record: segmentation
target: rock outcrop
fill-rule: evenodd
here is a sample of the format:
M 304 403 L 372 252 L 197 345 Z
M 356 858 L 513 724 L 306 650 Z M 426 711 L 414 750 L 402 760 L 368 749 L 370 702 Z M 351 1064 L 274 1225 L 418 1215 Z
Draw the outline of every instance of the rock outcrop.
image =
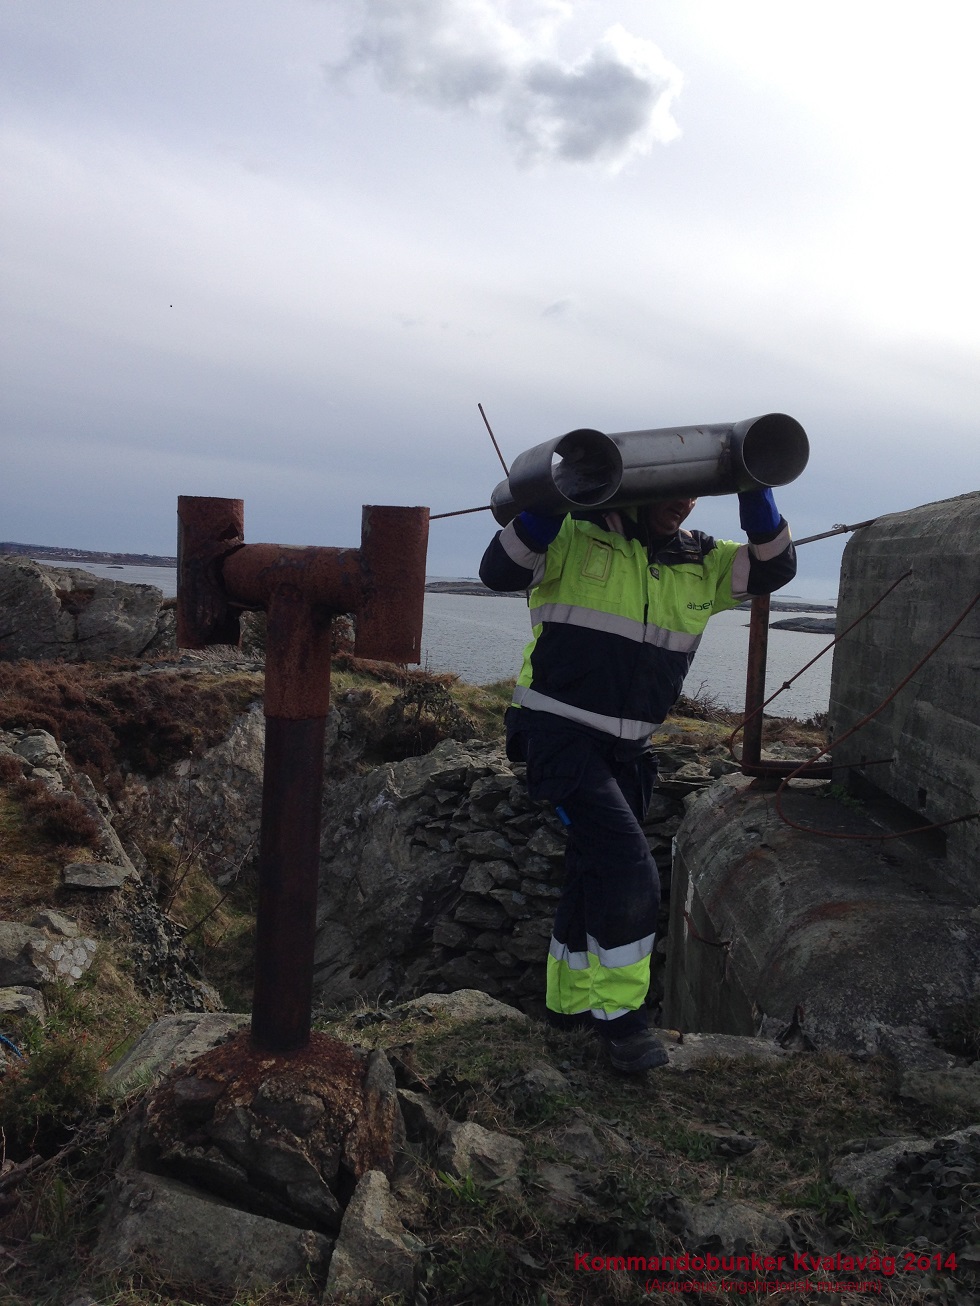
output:
M 174 613 L 163 605 L 163 594 L 157 587 L 100 578 L 78 568 L 45 566 L 19 556 L 0 557 L 0 660 L 27 659 L 59 659 L 71 662 L 105 660 L 114 656 L 135 657 L 173 641 Z
M 64 862 L 61 884 L 70 902 L 87 905 L 98 898 L 100 915 L 110 931 L 125 939 L 128 956 L 138 983 L 148 992 L 161 996 L 172 1010 L 205 1011 L 219 1006 L 218 994 L 203 979 L 184 938 L 185 930 L 161 909 L 149 884 L 134 866 L 113 823 L 116 814 L 109 799 L 97 790 L 88 774 L 74 769 L 53 735 L 43 730 L 21 727 L 0 733 L 0 759 L 18 768 L 24 781 L 54 795 L 59 802 L 78 804 L 91 826 L 90 860 Z M 74 919 L 60 912 L 46 911 L 30 921 L 0 921 L 0 990 L 24 987 L 38 992 L 37 1010 L 43 1010 L 39 989 L 54 980 L 74 985 L 91 966 L 98 946 L 93 938 L 83 937 Z M 132 852 L 143 864 L 138 849 Z
M 164 1265 L 171 1282 L 193 1285 L 202 1282 L 236 1288 L 266 1287 L 320 1271 L 329 1260 L 330 1240 L 309 1229 L 300 1229 L 239 1209 L 231 1203 L 169 1178 L 139 1170 L 121 1173 L 108 1198 L 108 1214 L 93 1256 L 99 1269 L 114 1271 L 135 1266 L 152 1270 Z
M 425 756 L 380 766 L 365 774 L 344 774 L 329 752 L 322 816 L 321 875 L 315 960 L 315 991 L 323 1007 L 345 1006 L 362 998 L 403 1000 L 419 992 L 476 988 L 534 1012 L 541 1007 L 548 940 L 562 877 L 564 838 L 558 818 L 528 800 L 520 769 L 512 768 L 499 744 L 445 740 Z M 255 854 L 262 787 L 263 719 L 257 711 L 237 720 L 226 742 L 148 782 L 131 776 L 122 803 L 126 820 L 171 843 L 196 838 L 217 882 L 223 883 L 250 865 Z M 663 750 L 664 789 L 653 797 L 646 828 L 667 894 L 671 837 L 682 819 L 684 795 L 712 783 L 710 768 L 695 763 L 695 749 L 682 745 Z M 332 711 L 331 736 L 335 751 L 345 732 L 343 706 Z M 655 993 L 662 992 L 663 948 L 655 957 L 658 970 Z
M 341 1005 L 363 998 L 402 998 L 424 990 L 479 989 L 533 1013 L 542 1010 L 545 959 L 563 872 L 564 834 L 556 816 L 528 800 L 520 769 L 511 766 L 499 745 L 446 740 L 425 757 L 390 764 L 331 787 L 325 796 L 315 984 L 325 1005 Z M 679 822 L 684 791 L 711 782 L 708 771 L 674 793 L 655 796 L 646 829 L 665 882 L 669 882 L 669 841 Z M 685 753 L 666 750 L 667 769 L 687 761 Z
M 164 1262 L 173 1281 L 236 1288 L 278 1283 L 301 1274 L 323 1275 L 329 1262 L 328 1292 L 365 1292 L 370 1300 L 413 1289 L 422 1245 L 404 1229 L 390 1184 L 404 1157 L 406 1133 L 392 1070 L 384 1051 L 365 1050 L 315 1032 L 306 1048 L 282 1057 L 254 1049 L 238 1015 L 167 1017 L 148 1030 L 109 1076 L 109 1088 L 116 1095 L 150 1084 L 134 1115 L 125 1119 L 116 1134 L 120 1159 L 104 1213 L 94 1260 L 103 1268 L 134 1270 Z M 459 1139 L 453 1154 L 454 1173 L 468 1173 L 467 1157 L 522 1153 L 519 1142 L 482 1130 L 485 1140 Z M 490 1022 L 506 1009 L 479 994 L 455 1010 L 444 1000 L 450 1019 L 472 1019 L 475 1008 Z M 471 1129 L 445 1119 L 445 1132 Z
M 139 829 L 144 838 L 169 842 L 179 847 L 194 846 L 217 884 L 224 885 L 255 864 L 260 822 L 264 749 L 264 720 L 259 703 L 254 709 L 237 718 L 226 738 L 199 758 L 186 758 L 160 775 L 149 779 L 136 775 L 129 776 L 119 804 L 122 821 L 128 828 Z

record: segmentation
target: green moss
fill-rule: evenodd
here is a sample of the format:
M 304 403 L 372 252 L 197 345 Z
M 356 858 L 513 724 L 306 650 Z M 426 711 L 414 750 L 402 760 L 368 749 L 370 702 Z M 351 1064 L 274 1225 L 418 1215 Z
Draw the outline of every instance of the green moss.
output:
M 3 1122 L 7 1153 L 12 1160 L 21 1160 L 32 1152 L 49 1156 L 68 1139 L 72 1131 L 91 1110 L 96 1100 L 100 1078 L 99 1058 L 94 1049 L 66 1035 L 58 1035 L 40 1043 L 35 1050 L 27 1052 L 0 1080 L 0 1118 Z

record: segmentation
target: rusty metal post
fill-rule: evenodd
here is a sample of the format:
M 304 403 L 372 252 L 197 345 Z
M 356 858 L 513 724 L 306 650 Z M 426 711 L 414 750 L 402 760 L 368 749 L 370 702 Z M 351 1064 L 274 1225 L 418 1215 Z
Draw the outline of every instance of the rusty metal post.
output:
M 744 715 L 746 719 L 743 735 L 742 758 L 742 769 L 744 774 L 755 774 L 760 762 L 763 727 L 763 705 L 765 701 L 765 689 L 770 609 L 770 599 L 767 595 L 753 597 L 751 604 Z
M 763 708 L 766 700 L 766 678 L 770 609 L 770 595 L 752 597 L 748 648 L 741 771 L 744 775 L 773 779 L 790 775 L 800 769 L 800 763 L 793 761 L 762 760 L 761 755 L 764 720 Z M 832 774 L 832 763 L 826 762 L 807 766 L 806 778 L 829 778 Z
M 259 892 L 251 1040 L 262 1051 L 286 1053 L 306 1047 L 310 1037 L 325 726 L 329 702 L 332 615 L 353 612 L 356 622 L 355 653 L 361 657 L 415 663 L 420 656 L 428 509 L 368 506 L 362 512 L 362 540 L 360 549 L 304 548 L 244 543 L 242 501 L 181 497 L 178 506 L 178 644 L 196 649 L 211 643 L 239 643 L 237 611 L 246 606 L 267 611 L 265 711 L 266 735 L 259 862 Z

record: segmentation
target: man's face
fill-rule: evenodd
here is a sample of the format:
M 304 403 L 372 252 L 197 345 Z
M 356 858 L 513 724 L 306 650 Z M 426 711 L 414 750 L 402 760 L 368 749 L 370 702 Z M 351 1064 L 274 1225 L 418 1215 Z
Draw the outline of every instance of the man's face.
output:
M 698 501 L 694 498 L 678 498 L 650 503 L 646 509 L 646 519 L 648 530 L 652 536 L 666 536 L 674 534 L 689 515 Z

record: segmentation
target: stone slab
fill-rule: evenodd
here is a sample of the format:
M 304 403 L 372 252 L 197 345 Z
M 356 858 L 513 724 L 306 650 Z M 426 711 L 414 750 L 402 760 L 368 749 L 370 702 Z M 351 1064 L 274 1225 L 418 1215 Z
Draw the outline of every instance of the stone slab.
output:
M 95 1254 L 96 1264 L 110 1271 L 165 1270 L 169 1281 L 191 1285 L 204 1283 L 229 1290 L 276 1285 L 325 1266 L 331 1243 L 323 1235 L 245 1212 L 179 1182 L 141 1171 L 118 1174 L 105 1214 Z
M 120 888 L 125 882 L 129 873 L 126 868 L 103 862 L 77 862 L 65 866 L 63 870 L 63 880 L 65 884 L 72 887 L 110 890 Z
M 228 1038 L 250 1020 L 248 1014 L 232 1013 L 210 1013 L 176 1015 L 163 1017 L 150 1026 L 120 1060 L 105 1073 L 104 1081 L 107 1089 L 112 1095 L 122 1096 L 136 1087 L 146 1088 L 156 1084 L 175 1066 L 184 1065 Z

